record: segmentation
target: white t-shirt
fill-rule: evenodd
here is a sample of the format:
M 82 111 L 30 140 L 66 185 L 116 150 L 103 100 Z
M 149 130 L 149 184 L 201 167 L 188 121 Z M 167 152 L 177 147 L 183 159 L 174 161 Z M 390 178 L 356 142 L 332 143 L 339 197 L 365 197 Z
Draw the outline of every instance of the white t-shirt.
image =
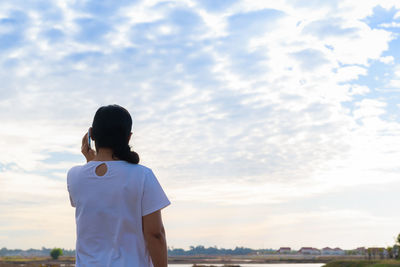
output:
M 76 267 L 153 267 L 152 262 L 145 244 L 142 228 L 142 217 L 168 206 L 170 202 L 151 169 L 138 164 L 132 164 L 125 161 L 91 161 L 84 165 L 73 167 L 68 171 L 67 182 L 71 205 L 76 208 L 75 213 L 77 230 L 76 251 Z M 96 167 L 104 163 L 107 167 L 107 171 L 104 176 L 98 176 L 95 171 Z

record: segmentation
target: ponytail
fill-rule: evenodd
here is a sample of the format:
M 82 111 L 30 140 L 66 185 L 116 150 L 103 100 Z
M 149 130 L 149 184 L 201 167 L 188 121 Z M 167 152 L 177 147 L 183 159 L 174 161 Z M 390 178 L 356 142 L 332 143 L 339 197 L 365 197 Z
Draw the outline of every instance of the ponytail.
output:
M 122 145 L 115 146 L 113 149 L 113 158 L 117 157 L 117 158 L 128 162 L 134 164 L 138 164 L 140 160 L 138 153 L 134 152 L 136 151 L 131 151 L 131 149 L 129 145 L 127 144 L 120 144 Z

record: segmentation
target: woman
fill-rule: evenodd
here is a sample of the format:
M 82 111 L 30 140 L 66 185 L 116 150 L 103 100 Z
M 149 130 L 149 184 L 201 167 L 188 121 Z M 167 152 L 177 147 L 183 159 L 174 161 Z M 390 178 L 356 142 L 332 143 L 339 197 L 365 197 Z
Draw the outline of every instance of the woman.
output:
M 99 267 L 104 266 L 111 267 L 146 267 L 150 266 L 161 267 L 167 266 L 167 251 L 165 234 L 161 214 L 161 209 L 171 204 L 150 168 L 138 164 L 139 158 L 137 153 L 130 150 L 129 142 L 131 135 L 132 120 L 128 111 L 122 107 L 117 105 L 101 106 L 95 114 L 92 126 L 89 130 L 89 134 L 95 142 L 96 152 L 89 147 L 87 134 L 83 137 L 81 150 L 87 161 L 85 165 L 72 167 L 68 172 L 67 181 L 71 204 L 75 209 L 77 231 L 76 250 L 76 267 Z

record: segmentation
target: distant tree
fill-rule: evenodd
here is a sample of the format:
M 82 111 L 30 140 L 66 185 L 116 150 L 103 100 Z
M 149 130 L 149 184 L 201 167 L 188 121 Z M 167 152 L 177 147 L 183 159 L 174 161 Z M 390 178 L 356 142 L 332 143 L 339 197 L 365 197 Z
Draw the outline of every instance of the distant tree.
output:
M 397 259 L 398 257 L 399 259 L 399 247 L 398 245 L 394 245 L 393 248 L 392 252 L 393 254 L 393 258 Z
M 380 259 L 383 259 L 384 257 L 384 248 L 379 248 L 378 251 Z
M 63 252 L 61 248 L 53 248 L 50 253 L 50 255 L 53 259 L 57 260 L 59 256 L 60 256 L 64 253 Z
M 372 249 L 370 248 L 367 249 L 368 259 L 371 260 L 372 253 Z
M 392 252 L 393 258 L 398 259 L 400 259 L 400 234 L 398 234 L 396 239 L 395 240 L 395 244 L 392 249 Z
M 391 258 L 393 258 L 393 247 L 388 246 L 386 249 L 388 253 L 388 257 Z

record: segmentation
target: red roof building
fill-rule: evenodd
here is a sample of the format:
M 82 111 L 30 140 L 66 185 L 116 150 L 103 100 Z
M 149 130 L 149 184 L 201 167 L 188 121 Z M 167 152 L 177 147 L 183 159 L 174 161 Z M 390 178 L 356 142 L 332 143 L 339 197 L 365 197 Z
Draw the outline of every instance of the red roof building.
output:
M 321 253 L 322 252 L 318 249 L 310 247 L 303 247 L 297 252 L 304 255 L 320 255 Z
M 280 254 L 289 254 L 291 252 L 291 248 L 289 247 L 281 247 L 277 252 Z
M 345 255 L 345 251 L 337 247 L 338 248 L 334 248 L 326 247 L 322 249 L 322 255 Z

